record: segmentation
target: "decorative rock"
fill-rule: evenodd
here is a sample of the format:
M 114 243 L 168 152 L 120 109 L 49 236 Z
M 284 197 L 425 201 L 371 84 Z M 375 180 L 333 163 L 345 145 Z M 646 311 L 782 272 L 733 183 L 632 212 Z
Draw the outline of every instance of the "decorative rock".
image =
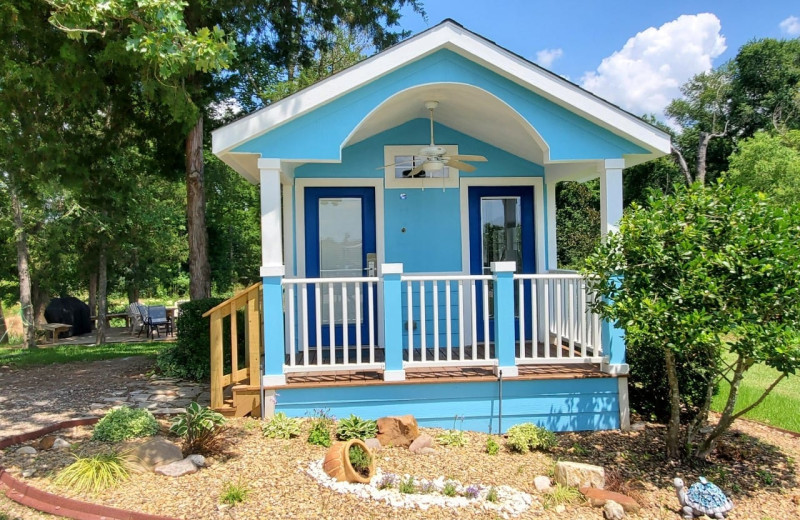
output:
M 378 431 L 377 438 L 384 447 L 388 445 L 408 447 L 419 436 L 419 432 L 417 422 L 413 415 L 405 415 L 403 416 L 392 416 L 379 418 L 377 421 Z
M 556 482 L 568 487 L 595 487 L 603 490 L 605 483 L 605 475 L 604 468 L 597 466 L 581 463 L 565 461 L 560 461 L 556 464 L 555 475 Z
M 382 450 L 382 446 L 380 442 L 377 438 L 371 438 L 364 441 L 368 448 L 374 453 L 380 452 Z
M 58 450 L 65 449 L 69 449 L 71 446 L 71 444 L 65 440 L 61 438 L 56 438 L 51 447 L 51 449 Z
M 36 470 L 32 468 L 27 469 L 23 470 L 21 474 L 23 478 L 29 478 L 33 476 L 35 474 Z
M 603 508 L 603 514 L 605 519 L 610 520 L 620 520 L 625 517 L 625 513 L 624 509 L 621 505 L 616 502 L 612 500 L 608 500 L 605 504 Z
M 37 452 L 37 450 L 31 446 L 24 446 L 17 449 L 16 453 L 20 454 L 29 455 L 35 455 Z
M 634 513 L 639 511 L 640 505 L 633 499 L 626 495 L 602 489 L 587 487 L 581 487 L 579 490 L 594 507 L 602 507 L 609 501 L 613 501 L 621 505 L 626 512 Z
M 165 465 L 158 466 L 154 468 L 155 473 L 166 476 L 175 477 L 179 477 L 184 475 L 196 473 L 198 468 L 188 456 L 187 458 L 182 460 Z
M 130 453 L 131 458 L 134 462 L 141 470 L 150 471 L 157 466 L 163 466 L 183 459 L 181 448 L 166 439 L 155 437 L 135 446 L 131 446 Z
M 43 450 L 47 450 L 51 449 L 53 445 L 57 438 L 56 436 L 52 435 L 46 435 L 39 440 L 38 445 L 38 449 Z
M 566 506 L 565 506 L 562 504 L 558 504 L 554 509 L 556 513 L 561 514 L 563 514 L 566 510 Z
M 642 421 L 639 421 L 632 424 L 631 423 L 630 429 L 633 431 L 644 431 L 646 428 L 646 423 Z
M 424 433 L 415 438 L 409 447 L 409 451 L 415 454 L 419 453 L 425 448 L 432 448 L 434 445 L 434 439 L 429 435 Z
M 534 480 L 534 485 L 537 491 L 541 492 L 545 492 L 551 490 L 551 481 L 549 477 L 545 476 L 537 476 Z
M 202 455 L 197 454 L 193 454 L 186 457 L 199 468 L 205 467 L 207 465 L 205 457 Z
M 423 447 L 423 448 L 419 450 L 418 454 L 421 455 L 433 455 L 437 454 L 437 452 L 435 448 L 431 447 Z

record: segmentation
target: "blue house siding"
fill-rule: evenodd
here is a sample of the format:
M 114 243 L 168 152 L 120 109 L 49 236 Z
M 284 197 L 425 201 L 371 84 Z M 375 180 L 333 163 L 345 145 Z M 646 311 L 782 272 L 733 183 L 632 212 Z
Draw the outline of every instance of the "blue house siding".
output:
M 483 89 L 504 101 L 532 124 L 549 146 L 551 160 L 569 160 L 615 158 L 628 154 L 648 153 L 644 149 L 577 115 L 509 80 L 449 50 L 440 50 L 386 75 L 315 110 L 235 148 L 234 152 L 261 153 L 263 157 L 280 157 L 286 160 L 298 159 L 319 160 L 340 159 L 341 147 L 349 134 L 374 108 L 393 95 L 406 89 L 432 83 L 464 83 Z
M 413 414 L 421 426 L 429 427 L 452 428 L 455 415 L 464 416 L 463 430 L 497 433 L 499 418 L 499 388 L 497 382 L 482 381 L 462 383 L 388 384 L 381 385 L 308 388 L 279 388 L 275 411 L 294 417 L 304 417 L 316 408 L 328 408 L 336 417 L 345 417 L 352 413 L 364 418 L 376 419 L 383 416 Z M 502 421 L 503 433 L 512 425 L 530 421 L 554 431 L 577 431 L 619 429 L 619 406 L 617 378 L 606 378 L 547 380 L 507 380 L 503 382 Z

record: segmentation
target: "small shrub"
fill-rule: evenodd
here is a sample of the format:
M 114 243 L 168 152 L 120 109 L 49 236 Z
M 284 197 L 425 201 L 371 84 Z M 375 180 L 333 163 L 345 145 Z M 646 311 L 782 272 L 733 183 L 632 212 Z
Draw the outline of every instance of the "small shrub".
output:
M 279 412 L 273 416 L 270 420 L 263 425 L 262 430 L 264 436 L 270 438 L 288 439 L 299 436 L 301 432 L 300 420 L 288 417 L 284 412 Z
M 377 436 L 377 422 L 374 420 L 365 420 L 351 413 L 350 417 L 340 420 L 336 430 L 336 435 L 338 439 L 343 441 L 355 439 L 365 440 Z
M 398 483 L 398 479 L 397 475 L 391 473 L 387 473 L 382 476 L 381 480 L 377 484 L 378 489 L 385 489 L 395 487 Z
M 508 447 L 513 451 L 524 453 L 534 450 L 548 450 L 552 448 L 556 445 L 556 438 L 554 433 L 542 427 L 529 423 L 525 423 L 513 426 L 507 432 L 508 437 L 507 442 Z
M 445 483 L 445 484 L 442 491 L 442 494 L 449 497 L 455 497 L 457 494 L 457 489 L 455 483 L 449 481 Z
M 424 494 L 429 494 L 435 491 L 435 487 L 433 483 L 429 481 L 423 481 L 420 485 L 418 489 L 419 489 L 419 493 Z
M 550 492 L 543 495 L 543 507 L 548 508 L 554 507 L 561 505 L 572 503 L 578 500 L 581 496 L 580 492 L 577 489 L 557 483 Z
M 417 490 L 414 481 L 414 477 L 410 476 L 405 480 L 401 480 L 398 486 L 399 493 L 408 494 L 414 494 Z
M 486 452 L 490 455 L 494 456 L 498 454 L 500 450 L 500 446 L 493 437 L 488 437 L 486 443 Z
M 498 497 L 497 493 L 496 488 L 492 486 L 490 488 L 487 493 L 486 500 L 493 503 L 498 501 Z
M 478 486 L 474 485 L 469 485 L 471 486 L 467 487 L 463 493 L 463 496 L 467 498 L 474 499 L 478 497 L 480 489 Z
M 92 438 L 104 442 L 119 442 L 130 439 L 155 435 L 160 429 L 157 421 L 149 410 L 136 408 L 120 407 L 109 412 L 96 424 Z
M 311 422 L 311 427 L 308 439 L 310 444 L 326 447 L 330 447 L 332 443 L 331 434 L 330 430 L 334 420 L 329 414 L 327 410 L 318 409 L 313 411 Z
M 467 440 L 464 433 L 460 427 L 456 430 L 456 423 L 459 419 L 463 426 L 464 417 L 456 415 L 454 418 L 453 428 L 444 432 L 444 433 L 437 436 L 437 440 L 440 444 L 448 446 L 462 447 L 467 445 Z
M 156 362 L 158 369 L 167 376 L 196 381 L 207 381 L 210 377 L 210 333 L 209 320 L 201 315 L 225 300 L 221 298 L 207 298 L 189 301 L 180 305 L 180 317 L 177 321 L 177 339 L 176 343 L 162 350 L 158 355 Z M 229 337 L 229 333 L 223 330 L 223 337 Z M 240 325 L 237 330 L 243 333 L 244 327 Z M 230 327 L 225 319 L 226 331 Z
M 224 431 L 225 417 L 207 407 L 200 406 L 197 402 L 192 402 L 187 408 L 185 413 L 178 415 L 173 421 L 170 432 L 183 438 L 183 450 L 185 454 L 210 454 L 221 450 L 222 435 Z
M 349 449 L 349 460 L 354 470 L 364 477 L 369 476 L 369 472 L 372 460 L 370 454 L 358 445 L 352 445 Z
M 241 480 L 238 482 L 226 482 L 223 487 L 223 490 L 220 496 L 220 503 L 227 504 L 232 506 L 238 503 L 244 502 L 251 490 Z
M 128 479 L 130 475 L 126 460 L 116 452 L 111 452 L 87 457 L 80 457 L 73 455 L 76 460 L 57 475 L 54 481 L 57 485 L 69 487 L 78 492 L 88 492 L 97 493 L 117 485 L 122 481 Z

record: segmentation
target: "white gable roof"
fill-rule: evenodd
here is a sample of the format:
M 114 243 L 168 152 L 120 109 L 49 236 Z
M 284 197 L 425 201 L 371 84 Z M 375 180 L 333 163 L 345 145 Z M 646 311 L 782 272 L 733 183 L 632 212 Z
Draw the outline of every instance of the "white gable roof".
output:
M 670 153 L 670 136 L 666 133 L 624 110 L 598 97 L 557 75 L 519 56 L 472 32 L 452 20 L 446 21 L 278 102 L 257 111 L 212 132 L 212 151 L 230 164 L 231 150 L 250 140 L 359 88 L 376 79 L 410 63 L 442 49 L 448 49 L 502 76 L 612 132 L 650 151 L 654 157 Z

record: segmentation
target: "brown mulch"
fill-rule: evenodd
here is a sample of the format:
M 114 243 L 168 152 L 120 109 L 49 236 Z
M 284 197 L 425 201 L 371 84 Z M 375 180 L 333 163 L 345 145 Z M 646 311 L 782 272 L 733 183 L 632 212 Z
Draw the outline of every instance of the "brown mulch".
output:
M 512 454 L 504 450 L 495 457 L 484 453 L 486 434 L 466 433 L 469 443 L 464 449 L 438 446 L 436 455 L 416 456 L 401 448 L 388 448 L 378 454 L 377 465 L 385 472 L 431 478 L 443 476 L 464 482 L 491 485 L 507 484 L 535 495 L 533 477 L 551 473 L 555 460 L 572 460 L 605 465 L 610 488 L 632 495 L 643 506 L 641 513 L 628 517 L 654 520 L 680 518 L 671 479 L 676 475 L 691 483 L 703 474 L 731 494 L 736 505 L 729 519 L 781 519 L 800 518 L 800 495 L 794 461 L 800 456 L 800 438 L 756 423 L 740 420 L 725 438 L 711 461 L 691 467 L 665 463 L 663 456 L 663 428 L 652 424 L 640 432 L 602 432 L 559 434 L 559 446 L 551 453 Z M 384 504 L 342 495 L 320 486 L 301 470 L 309 461 L 322 458 L 327 449 L 307 444 L 304 436 L 290 440 L 265 439 L 261 434 L 259 421 L 248 419 L 231 420 L 224 454 L 212 458 L 210 467 L 176 480 L 150 474 L 137 475 L 117 488 L 94 497 L 81 497 L 53 485 L 50 477 L 73 460 L 66 452 L 42 452 L 35 457 L 17 455 L 10 449 L 0 453 L 0 465 L 7 467 L 17 478 L 23 469 L 37 468 L 36 474 L 25 481 L 44 490 L 122 508 L 189 519 L 249 519 L 284 518 L 335 519 L 406 518 L 415 519 L 496 518 L 495 514 L 474 507 L 450 509 L 432 508 L 426 511 L 407 509 L 395 510 Z M 602 519 L 602 511 L 576 502 L 560 513 L 537 505 L 520 518 L 571 518 Z M 220 506 L 219 496 L 225 482 L 245 482 L 251 491 L 245 502 L 233 507 Z M 93 453 L 108 448 L 88 440 L 92 427 L 80 427 L 60 432 L 69 441 L 80 443 L 73 451 L 80 454 Z M 8 513 L 26 519 L 47 517 L 11 508 Z M 435 436 L 440 430 L 422 430 Z M 0 513 L 8 503 L 1 499 Z

